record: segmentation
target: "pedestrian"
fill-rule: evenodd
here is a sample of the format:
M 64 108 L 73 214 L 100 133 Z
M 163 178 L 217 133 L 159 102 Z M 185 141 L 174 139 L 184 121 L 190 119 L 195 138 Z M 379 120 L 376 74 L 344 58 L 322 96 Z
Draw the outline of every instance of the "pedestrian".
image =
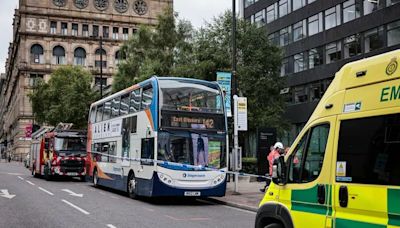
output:
M 11 155 L 9 155 L 8 157 L 8 161 L 10 164 L 11 160 Z
M 275 159 L 279 158 L 283 153 L 284 155 L 284 147 L 282 143 L 280 142 L 276 142 L 272 148 L 270 148 L 270 152 L 267 158 L 269 165 L 269 177 L 272 177 L 273 168 L 273 164 L 275 160 Z M 266 188 L 270 185 L 271 181 L 271 179 L 267 179 L 266 182 L 266 184 L 263 189 L 260 189 L 261 192 L 265 192 Z

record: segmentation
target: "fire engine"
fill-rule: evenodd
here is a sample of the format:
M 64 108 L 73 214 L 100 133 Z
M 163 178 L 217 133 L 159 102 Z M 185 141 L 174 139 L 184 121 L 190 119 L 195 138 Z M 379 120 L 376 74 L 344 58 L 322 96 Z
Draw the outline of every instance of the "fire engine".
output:
M 35 177 L 43 176 L 47 181 L 55 177 L 78 177 L 84 182 L 86 175 L 86 170 L 85 165 L 87 153 L 86 152 L 86 143 L 87 133 L 84 131 L 70 129 L 72 124 L 59 123 L 56 128 L 47 127 L 43 127 L 32 134 L 32 143 L 30 152 L 32 160 L 32 175 Z

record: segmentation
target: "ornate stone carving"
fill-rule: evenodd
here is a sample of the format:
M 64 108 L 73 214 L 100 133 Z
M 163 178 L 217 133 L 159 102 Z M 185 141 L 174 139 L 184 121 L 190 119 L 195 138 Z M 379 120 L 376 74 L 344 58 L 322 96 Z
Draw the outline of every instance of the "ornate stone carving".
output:
M 88 0 L 74 0 L 74 3 L 77 8 L 82 9 L 86 8 L 88 5 Z
M 94 0 L 94 5 L 96 8 L 97 9 L 101 11 L 103 11 L 107 9 L 109 5 L 109 1 L 107 0 Z
M 143 15 L 147 13 L 148 9 L 147 3 L 143 0 L 136 0 L 133 5 L 133 8 L 135 12 L 139 15 Z
M 66 4 L 67 0 L 53 0 L 53 4 L 59 7 L 64 7 Z
M 114 7 L 117 12 L 121 13 L 125 13 L 128 9 L 129 5 L 127 1 L 128 0 L 115 0 L 114 3 Z

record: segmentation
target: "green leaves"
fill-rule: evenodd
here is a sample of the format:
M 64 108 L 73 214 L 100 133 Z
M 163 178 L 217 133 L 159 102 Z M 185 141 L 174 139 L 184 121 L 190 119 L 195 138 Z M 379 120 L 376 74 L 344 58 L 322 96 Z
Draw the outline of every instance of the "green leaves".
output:
M 55 126 L 60 122 L 73 123 L 76 128 L 85 128 L 87 124 L 87 117 L 90 105 L 97 97 L 95 92 L 91 90 L 92 75 L 87 71 L 80 67 L 75 67 L 67 66 L 65 67 L 61 67 L 52 73 L 50 80 L 46 84 L 43 80 L 37 84 L 29 95 L 30 100 L 32 104 L 33 112 L 37 121 L 41 124 L 46 123 Z

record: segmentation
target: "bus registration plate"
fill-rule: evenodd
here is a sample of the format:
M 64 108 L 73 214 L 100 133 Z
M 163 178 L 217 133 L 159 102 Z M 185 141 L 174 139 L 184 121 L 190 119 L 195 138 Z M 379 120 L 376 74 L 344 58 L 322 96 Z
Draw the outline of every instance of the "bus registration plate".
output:
M 68 172 L 67 175 L 70 176 L 76 176 L 79 174 L 75 172 Z
M 201 194 L 201 192 L 197 191 L 185 191 L 184 194 L 184 196 L 200 196 Z

